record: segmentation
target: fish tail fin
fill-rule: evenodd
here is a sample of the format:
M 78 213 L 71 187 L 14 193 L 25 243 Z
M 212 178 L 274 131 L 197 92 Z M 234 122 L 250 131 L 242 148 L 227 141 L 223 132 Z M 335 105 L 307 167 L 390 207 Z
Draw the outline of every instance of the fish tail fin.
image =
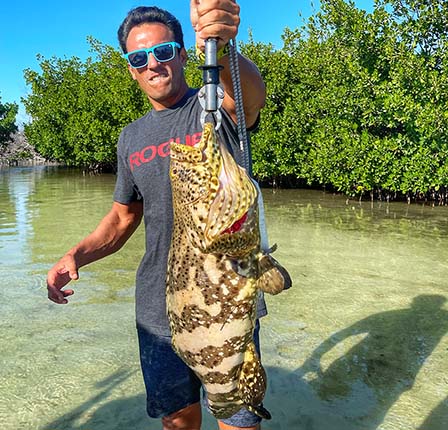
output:
M 260 276 L 257 281 L 257 287 L 263 291 L 270 294 L 275 295 L 286 289 L 290 288 L 292 284 L 292 281 L 290 276 L 286 269 L 282 266 L 269 254 L 263 254 L 259 260 Z
M 256 406 L 250 405 L 245 405 L 248 410 L 261 418 L 265 419 L 266 420 L 270 420 L 272 417 L 269 411 L 261 405 Z
M 262 406 L 262 402 L 266 389 L 267 383 L 267 379 L 265 371 L 261 363 L 253 342 L 250 342 L 244 356 L 244 360 L 241 369 L 239 380 L 238 388 L 241 399 L 248 410 L 265 419 L 270 419 L 271 417 L 270 413 Z

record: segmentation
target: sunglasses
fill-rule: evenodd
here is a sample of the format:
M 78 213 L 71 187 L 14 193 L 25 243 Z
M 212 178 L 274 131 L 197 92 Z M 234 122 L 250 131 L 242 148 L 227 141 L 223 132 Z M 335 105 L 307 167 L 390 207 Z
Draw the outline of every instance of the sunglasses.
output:
M 166 42 L 164 43 L 158 44 L 150 48 L 140 49 L 130 52 L 124 55 L 124 56 L 132 68 L 139 68 L 143 67 L 147 65 L 149 61 L 149 54 L 152 53 L 157 62 L 161 63 L 170 61 L 175 57 L 176 53 L 176 48 L 181 48 L 180 44 L 176 42 Z

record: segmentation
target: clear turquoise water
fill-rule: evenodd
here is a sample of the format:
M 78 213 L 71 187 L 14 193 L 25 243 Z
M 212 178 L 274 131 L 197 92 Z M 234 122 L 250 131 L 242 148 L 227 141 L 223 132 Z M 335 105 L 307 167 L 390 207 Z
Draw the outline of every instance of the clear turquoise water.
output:
M 271 242 L 279 244 L 275 256 L 291 271 L 294 288 L 278 296 L 267 298 L 270 312 L 262 324 L 263 360 L 267 369 L 270 383 L 265 403 L 274 417 L 263 429 L 362 430 L 440 430 L 448 428 L 448 304 L 448 208 L 419 204 L 354 202 L 337 195 L 307 190 L 264 190 L 267 223 Z M 133 294 L 134 274 L 143 250 L 143 232 L 140 228 L 123 250 L 117 254 L 83 269 L 75 286 L 75 295 L 68 306 L 57 306 L 46 300 L 45 273 L 64 252 L 94 228 L 110 207 L 114 180 L 113 175 L 83 176 L 80 172 L 59 168 L 31 167 L 0 169 L 0 344 L 0 419 L 2 430 L 77 430 L 160 429 L 158 421 L 146 419 L 144 392 L 139 367 L 135 335 Z M 205 416 L 204 430 L 215 428 L 211 417 Z

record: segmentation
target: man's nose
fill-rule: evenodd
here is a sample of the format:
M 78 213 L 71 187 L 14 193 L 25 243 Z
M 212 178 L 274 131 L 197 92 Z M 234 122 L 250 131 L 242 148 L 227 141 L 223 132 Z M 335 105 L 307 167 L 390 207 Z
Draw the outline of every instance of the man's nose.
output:
M 148 53 L 148 63 L 147 67 L 149 68 L 153 68 L 158 66 L 159 62 L 158 61 L 155 57 L 153 53 Z

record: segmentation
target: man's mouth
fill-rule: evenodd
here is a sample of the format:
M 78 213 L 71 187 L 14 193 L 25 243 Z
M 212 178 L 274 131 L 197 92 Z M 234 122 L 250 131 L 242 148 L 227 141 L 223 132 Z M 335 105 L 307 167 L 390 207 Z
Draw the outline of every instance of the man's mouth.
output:
M 152 77 L 148 80 L 151 82 L 154 82 L 155 83 L 167 78 L 167 75 L 157 75 Z

